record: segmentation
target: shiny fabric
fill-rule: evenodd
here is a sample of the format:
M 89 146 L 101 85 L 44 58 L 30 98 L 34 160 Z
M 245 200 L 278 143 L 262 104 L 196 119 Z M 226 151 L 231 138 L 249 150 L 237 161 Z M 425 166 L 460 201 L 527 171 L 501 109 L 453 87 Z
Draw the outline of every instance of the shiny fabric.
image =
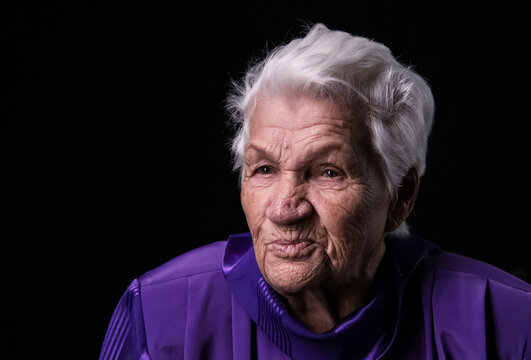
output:
M 531 285 L 487 264 L 443 251 L 427 241 L 414 236 L 386 239 L 387 251 L 375 279 L 373 288 L 365 305 L 348 316 L 327 333 L 321 334 L 312 333 L 293 317 L 283 299 L 263 279 L 256 263 L 249 233 L 229 237 L 228 242 L 216 242 L 180 256 L 133 281 L 120 301 L 111 319 L 100 356 L 100 360 L 131 359 L 344 359 L 531 359 Z

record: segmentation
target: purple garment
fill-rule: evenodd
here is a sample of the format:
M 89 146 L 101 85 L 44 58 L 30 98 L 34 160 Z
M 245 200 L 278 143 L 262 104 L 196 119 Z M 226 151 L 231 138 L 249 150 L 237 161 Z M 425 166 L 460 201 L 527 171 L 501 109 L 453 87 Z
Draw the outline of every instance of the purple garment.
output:
M 238 359 L 487 359 L 531 359 L 531 285 L 487 264 L 443 251 L 432 244 L 415 236 L 386 239 L 387 251 L 378 270 L 371 293 L 365 305 L 348 316 L 327 333 L 314 334 L 292 317 L 283 299 L 263 279 L 256 263 L 249 234 L 231 236 L 227 242 L 217 242 L 186 253 L 147 273 L 131 284 L 117 306 L 108 329 L 100 356 L 100 360 L 131 359 Z

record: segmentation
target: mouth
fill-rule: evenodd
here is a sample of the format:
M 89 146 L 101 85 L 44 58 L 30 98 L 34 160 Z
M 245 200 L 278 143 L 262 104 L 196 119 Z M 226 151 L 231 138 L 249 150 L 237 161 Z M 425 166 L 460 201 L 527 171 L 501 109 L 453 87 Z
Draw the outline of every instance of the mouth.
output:
M 269 247 L 270 251 L 276 256 L 280 258 L 296 260 L 294 259 L 303 259 L 309 257 L 312 251 L 315 244 L 313 241 L 305 239 L 288 240 L 284 239 L 281 239 L 270 242 Z

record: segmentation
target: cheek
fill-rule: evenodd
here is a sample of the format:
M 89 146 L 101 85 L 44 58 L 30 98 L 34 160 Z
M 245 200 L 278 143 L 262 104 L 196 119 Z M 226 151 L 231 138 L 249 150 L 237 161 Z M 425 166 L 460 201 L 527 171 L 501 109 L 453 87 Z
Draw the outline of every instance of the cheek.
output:
M 261 240 L 260 231 L 265 218 L 264 214 L 265 204 L 263 193 L 258 192 L 254 189 L 248 186 L 242 185 L 241 199 L 242 207 L 244 211 L 249 229 L 251 233 L 253 241 L 253 245 L 255 256 L 258 266 L 263 274 L 265 272 L 266 250 Z
M 255 189 L 244 183 L 242 187 L 241 195 L 240 195 L 242 207 L 246 217 L 248 225 L 250 230 L 254 236 L 257 231 L 259 226 L 262 222 L 264 217 L 266 202 L 266 194 L 262 191 L 258 191 Z
M 339 266 L 339 263 L 348 261 L 352 257 L 353 253 L 357 253 L 368 243 L 378 240 L 384 229 L 385 221 L 381 221 L 380 216 L 382 205 L 378 202 L 373 202 L 373 200 L 363 188 L 359 188 L 358 191 L 344 192 L 317 192 L 314 196 L 314 205 L 319 217 L 320 226 L 325 230 L 328 241 L 326 250 L 332 262 Z
M 340 191 L 323 191 L 318 189 L 311 195 L 311 201 L 318 215 L 320 224 L 333 234 L 339 235 L 348 230 L 350 226 L 359 223 L 358 219 L 363 214 L 365 205 L 361 195 L 352 191 L 350 192 L 342 190 Z

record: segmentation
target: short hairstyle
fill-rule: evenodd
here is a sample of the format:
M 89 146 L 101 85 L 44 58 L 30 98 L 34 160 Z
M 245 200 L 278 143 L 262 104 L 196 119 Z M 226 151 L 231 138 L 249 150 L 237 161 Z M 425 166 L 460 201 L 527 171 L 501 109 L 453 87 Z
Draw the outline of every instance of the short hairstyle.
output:
M 363 120 L 370 134 L 373 150 L 381 160 L 379 165 L 389 191 L 392 195 L 399 187 L 403 178 L 411 168 L 415 168 L 419 175 L 424 175 L 428 140 L 433 121 L 434 105 L 432 93 L 426 81 L 411 69 L 398 62 L 387 47 L 377 42 L 341 31 L 332 31 L 322 24 L 314 24 L 304 37 L 295 39 L 272 50 L 263 60 L 251 65 L 240 83 L 233 82 L 233 89 L 227 100 L 227 107 L 236 131 L 231 143 L 234 166 L 243 180 L 245 146 L 250 139 L 249 124 L 259 96 L 307 95 L 330 98 L 353 114 L 361 111 Z

